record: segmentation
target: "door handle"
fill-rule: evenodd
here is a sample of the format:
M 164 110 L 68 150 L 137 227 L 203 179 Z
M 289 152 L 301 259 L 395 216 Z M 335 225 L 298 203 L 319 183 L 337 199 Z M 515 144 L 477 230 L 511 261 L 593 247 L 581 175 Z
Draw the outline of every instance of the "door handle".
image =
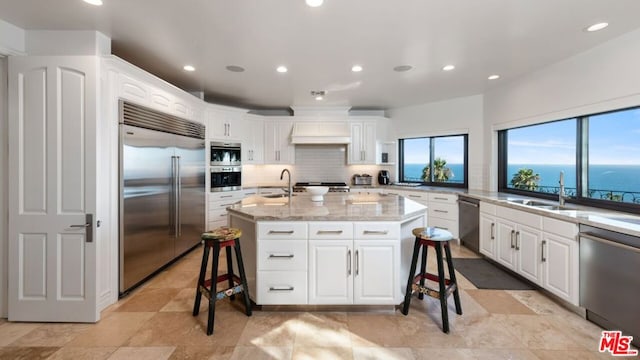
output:
M 355 252 L 355 274 L 356 276 L 359 275 L 359 252 L 357 249 Z
M 490 231 L 491 236 L 491 240 L 494 240 L 495 238 L 495 223 L 491 223 L 491 233 Z
M 351 250 L 348 250 L 347 257 L 347 275 L 350 276 L 351 274 Z
M 541 245 L 541 262 L 546 262 L 546 258 L 544 253 L 546 242 L 546 240 L 542 240 Z
M 512 249 L 515 248 L 514 241 L 515 230 L 511 230 L 510 238 L 511 242 L 510 246 Z
M 520 244 L 519 246 L 520 240 L 520 233 L 518 230 L 515 235 L 515 242 L 516 246 L 515 248 L 516 250 L 520 250 Z
M 85 242 L 89 243 L 93 242 L 93 214 L 86 214 L 85 217 L 85 224 L 78 224 L 70 225 L 70 228 L 78 229 L 83 228 L 85 229 Z

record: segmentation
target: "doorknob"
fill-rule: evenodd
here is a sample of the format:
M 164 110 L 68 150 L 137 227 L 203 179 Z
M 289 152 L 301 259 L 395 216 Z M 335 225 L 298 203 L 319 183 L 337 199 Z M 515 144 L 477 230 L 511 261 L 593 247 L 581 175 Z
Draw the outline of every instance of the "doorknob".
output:
M 85 237 L 85 241 L 90 243 L 93 242 L 93 215 L 91 214 L 86 214 L 86 220 L 85 224 L 78 224 L 70 225 L 70 228 L 85 228 L 86 230 Z

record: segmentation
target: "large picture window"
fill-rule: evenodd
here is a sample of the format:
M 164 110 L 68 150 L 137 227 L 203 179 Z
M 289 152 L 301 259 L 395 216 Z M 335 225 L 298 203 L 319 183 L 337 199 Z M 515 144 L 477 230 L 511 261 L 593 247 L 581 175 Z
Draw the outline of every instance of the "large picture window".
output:
M 582 204 L 623 210 L 640 211 L 640 115 L 640 107 L 586 116 L 499 131 L 499 190 L 553 199 L 558 199 L 560 174 L 564 173 L 565 194 L 571 201 Z
M 463 187 L 467 187 L 467 135 L 455 135 L 451 136 L 428 137 L 400 139 L 400 182 L 406 182 L 422 183 L 429 185 Z

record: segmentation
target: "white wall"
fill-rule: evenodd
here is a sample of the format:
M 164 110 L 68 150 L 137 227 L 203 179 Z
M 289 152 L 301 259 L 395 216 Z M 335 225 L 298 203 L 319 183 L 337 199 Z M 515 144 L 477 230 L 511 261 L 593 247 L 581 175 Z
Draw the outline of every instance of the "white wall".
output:
M 497 157 L 496 130 L 531 124 L 640 105 L 640 30 L 636 30 L 582 53 L 522 77 L 485 94 L 484 98 L 485 144 L 484 162 L 491 164 L 490 169 L 491 180 L 487 190 L 497 190 L 496 171 Z
M 468 165 L 469 189 L 483 189 L 485 178 L 488 174 L 484 171 L 483 150 L 483 95 L 471 96 L 407 107 L 391 109 L 387 113 L 392 120 L 390 127 L 395 134 L 395 139 L 430 136 L 464 134 L 468 134 L 469 144 L 468 152 L 469 156 Z
M 0 318 L 7 318 L 7 282 L 8 262 L 7 257 L 8 235 L 7 221 L 8 211 L 8 200 L 7 196 L 8 176 L 6 169 L 8 168 L 8 139 L 7 135 L 8 129 L 8 98 L 7 59 L 0 57 L 0 169 L 3 169 L 0 173 Z
M 25 53 L 25 32 L 24 30 L 9 23 L 0 19 L 0 55 L 20 55 Z

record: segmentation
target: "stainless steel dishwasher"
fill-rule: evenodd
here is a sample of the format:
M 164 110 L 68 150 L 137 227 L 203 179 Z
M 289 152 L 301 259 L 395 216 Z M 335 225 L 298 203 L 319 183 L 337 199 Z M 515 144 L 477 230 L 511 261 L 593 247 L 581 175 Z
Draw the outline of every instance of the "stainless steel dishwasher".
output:
M 479 254 L 479 200 L 470 197 L 458 195 L 459 213 L 459 235 L 462 245 Z
M 587 310 L 587 319 L 609 330 L 621 330 L 623 334 L 634 336 L 633 345 L 640 346 L 640 311 L 638 311 L 638 304 L 640 297 L 640 238 L 594 227 L 581 225 L 580 230 L 580 305 Z

